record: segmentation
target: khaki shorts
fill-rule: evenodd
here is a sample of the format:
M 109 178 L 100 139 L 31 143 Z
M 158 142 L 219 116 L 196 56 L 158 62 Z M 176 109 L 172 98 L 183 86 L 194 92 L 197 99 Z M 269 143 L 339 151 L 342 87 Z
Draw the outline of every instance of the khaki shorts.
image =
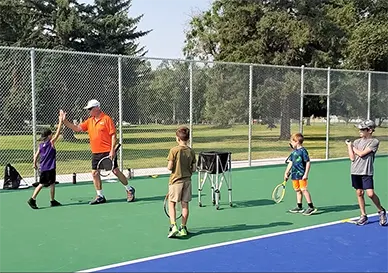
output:
M 187 202 L 187 203 L 191 201 L 192 197 L 192 187 L 191 180 L 185 180 L 187 181 L 180 182 L 176 182 L 172 184 L 169 185 L 169 201 L 176 202 L 182 202 L 180 201 Z

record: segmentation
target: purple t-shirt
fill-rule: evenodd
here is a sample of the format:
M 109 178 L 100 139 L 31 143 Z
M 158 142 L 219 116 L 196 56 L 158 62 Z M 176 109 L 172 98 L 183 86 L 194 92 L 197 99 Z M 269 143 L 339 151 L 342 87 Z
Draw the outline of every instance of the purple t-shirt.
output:
M 52 170 L 56 168 L 56 150 L 51 143 L 50 140 L 47 141 L 39 144 L 40 162 L 40 170 L 43 171 L 47 171 Z

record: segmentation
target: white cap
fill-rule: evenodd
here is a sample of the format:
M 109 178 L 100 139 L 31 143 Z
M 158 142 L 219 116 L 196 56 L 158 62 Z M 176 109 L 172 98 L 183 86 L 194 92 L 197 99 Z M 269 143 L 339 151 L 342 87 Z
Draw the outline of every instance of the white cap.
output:
M 87 104 L 88 105 L 83 108 L 85 109 L 89 109 L 95 107 L 100 107 L 100 102 L 94 99 L 90 100 L 89 100 Z
M 371 120 L 365 120 L 355 126 L 359 129 L 375 129 L 376 127 L 376 123 Z

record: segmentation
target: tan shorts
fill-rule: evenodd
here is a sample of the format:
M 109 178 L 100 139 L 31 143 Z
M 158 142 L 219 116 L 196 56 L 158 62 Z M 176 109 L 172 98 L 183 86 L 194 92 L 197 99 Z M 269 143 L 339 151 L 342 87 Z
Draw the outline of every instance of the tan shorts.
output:
M 192 187 L 191 180 L 187 180 L 183 182 L 177 182 L 169 185 L 169 201 L 176 202 L 182 202 L 180 201 L 186 202 L 190 202 L 192 198 Z

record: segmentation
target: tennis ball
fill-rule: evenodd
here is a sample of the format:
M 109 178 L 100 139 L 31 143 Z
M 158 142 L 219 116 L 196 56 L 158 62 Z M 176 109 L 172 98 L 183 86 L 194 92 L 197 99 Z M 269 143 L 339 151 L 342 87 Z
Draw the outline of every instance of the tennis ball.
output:
M 159 176 L 157 175 L 151 175 L 148 177 L 156 178 Z

